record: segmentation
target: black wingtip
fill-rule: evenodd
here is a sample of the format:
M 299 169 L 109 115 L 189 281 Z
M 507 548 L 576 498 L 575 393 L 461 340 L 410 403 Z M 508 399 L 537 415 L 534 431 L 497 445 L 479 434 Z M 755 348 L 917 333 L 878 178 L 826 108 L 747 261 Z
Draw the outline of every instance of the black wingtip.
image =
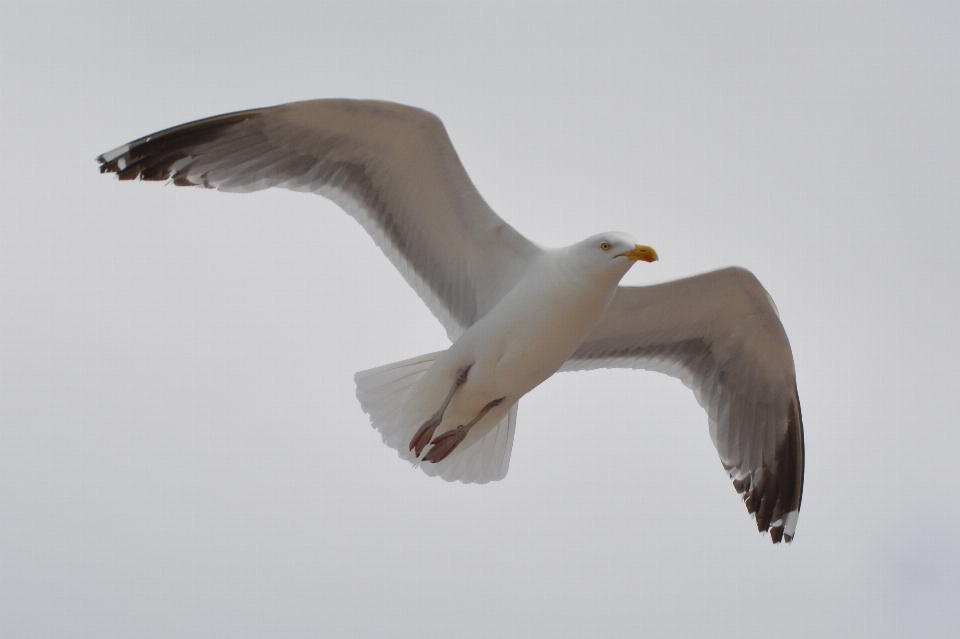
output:
M 770 535 L 772 543 L 777 544 L 781 543 L 783 539 L 784 528 L 781 524 L 781 526 L 772 527 L 770 530 Z
M 795 392 L 795 402 L 789 411 L 786 431 L 776 451 L 773 465 L 767 466 L 753 476 L 733 480 L 734 487 L 742 496 L 748 513 L 754 516 L 758 531 L 762 533 L 769 532 L 773 543 L 791 542 L 794 536 L 792 528 L 795 524 L 802 498 L 805 458 L 802 423 L 798 396 Z M 791 530 L 787 532 L 787 524 L 791 525 Z
M 108 161 L 102 156 L 98 156 L 97 160 L 100 164 L 99 169 L 100 174 L 108 173 L 115 173 L 119 171 L 119 167 L 116 160 Z
M 157 181 L 170 179 L 175 163 L 188 156 L 192 149 L 215 140 L 229 128 L 257 117 L 262 109 L 225 114 L 192 122 L 164 130 L 139 139 L 117 149 L 117 156 L 107 161 L 107 158 L 116 152 L 108 152 L 97 157 L 101 173 L 117 173 L 119 180 L 131 180 L 139 178 L 146 181 Z M 179 186 L 195 186 L 191 181 L 174 179 L 174 183 Z

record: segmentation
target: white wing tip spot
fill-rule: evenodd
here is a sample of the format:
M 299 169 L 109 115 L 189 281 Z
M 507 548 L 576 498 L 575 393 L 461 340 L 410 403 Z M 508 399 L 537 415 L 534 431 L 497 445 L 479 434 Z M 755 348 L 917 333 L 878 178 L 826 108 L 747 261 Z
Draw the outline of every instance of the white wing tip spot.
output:
M 799 512 L 797 509 L 786 514 L 784 521 L 784 540 L 789 543 L 794 537 L 798 519 Z
M 126 144 L 105 153 L 100 156 L 102 162 L 108 163 L 125 154 L 130 150 L 130 144 Z M 125 168 L 125 161 L 121 169 Z

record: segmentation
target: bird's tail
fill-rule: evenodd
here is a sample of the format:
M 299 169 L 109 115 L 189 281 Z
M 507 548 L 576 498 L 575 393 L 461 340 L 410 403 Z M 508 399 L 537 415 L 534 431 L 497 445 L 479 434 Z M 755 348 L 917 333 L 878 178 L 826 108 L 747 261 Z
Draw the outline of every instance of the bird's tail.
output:
M 460 446 L 440 463 L 420 462 L 409 448 L 409 442 L 420 426 L 418 422 L 409 422 L 410 411 L 405 410 L 405 402 L 410 390 L 443 352 L 440 351 L 356 373 L 357 397 L 364 412 L 369 415 L 372 426 L 380 433 L 384 443 L 397 451 L 401 457 L 420 467 L 427 475 L 440 477 L 448 481 L 460 481 L 466 483 L 482 483 L 504 479 L 508 469 L 517 414 L 517 404 L 513 405 L 509 412 L 501 421 L 482 437 L 468 446 Z
M 442 353 L 441 351 L 355 373 L 356 395 L 364 412 L 369 415 L 372 426 L 381 433 L 384 442 L 389 446 L 399 451 L 402 457 L 415 462 L 415 456 L 401 444 L 408 443 L 412 433 L 407 436 L 407 443 L 402 440 L 411 426 L 405 423 L 405 401 L 411 387 L 419 380 Z

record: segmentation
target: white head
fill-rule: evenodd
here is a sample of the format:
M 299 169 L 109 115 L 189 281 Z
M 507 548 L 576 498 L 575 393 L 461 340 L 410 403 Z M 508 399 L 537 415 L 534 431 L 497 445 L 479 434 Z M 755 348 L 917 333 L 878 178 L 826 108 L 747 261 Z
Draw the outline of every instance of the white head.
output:
M 651 247 L 636 244 L 635 239 L 628 234 L 619 232 L 608 232 L 594 236 L 566 248 L 569 252 L 577 257 L 578 268 L 589 271 L 597 276 L 611 278 L 618 282 L 636 261 L 652 262 L 658 260 L 657 252 Z

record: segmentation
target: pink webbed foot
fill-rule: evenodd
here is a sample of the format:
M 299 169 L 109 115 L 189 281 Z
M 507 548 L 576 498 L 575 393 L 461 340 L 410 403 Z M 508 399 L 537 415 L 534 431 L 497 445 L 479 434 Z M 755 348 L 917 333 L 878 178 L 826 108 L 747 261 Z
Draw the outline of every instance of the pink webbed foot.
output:
M 433 446 L 424 458 L 424 460 L 434 463 L 440 462 L 450 454 L 465 438 L 470 429 L 477 423 L 493 408 L 502 403 L 505 398 L 501 397 L 488 403 L 479 413 L 477 416 L 466 425 L 462 425 L 439 436 L 431 442 Z
M 409 444 L 409 450 L 415 451 L 416 456 L 419 457 L 423 450 L 430 441 L 436 429 L 441 422 L 444 414 L 457 389 L 461 386 L 466 383 L 468 373 L 472 365 L 467 365 L 459 370 L 455 378 L 454 383 L 443 403 L 436 413 L 423 424 L 412 438 Z
M 423 459 L 436 464 L 446 458 L 465 438 L 470 428 L 462 425 L 439 436 L 431 442 L 433 446 Z
M 419 457 L 425 447 L 429 444 L 434 433 L 443 419 L 439 416 L 435 415 L 426 421 L 420 428 L 411 440 L 409 445 L 409 449 L 415 451 L 416 456 Z

